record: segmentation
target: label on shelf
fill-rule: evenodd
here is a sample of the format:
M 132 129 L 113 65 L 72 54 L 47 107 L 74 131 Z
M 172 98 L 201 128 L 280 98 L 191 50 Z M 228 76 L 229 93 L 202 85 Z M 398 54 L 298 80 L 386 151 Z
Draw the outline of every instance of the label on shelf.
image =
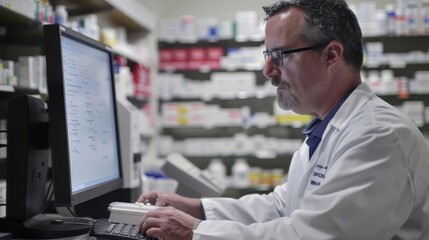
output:
M 297 115 L 283 114 L 281 115 L 276 115 L 276 120 L 278 124 L 293 125 L 297 123 L 299 123 L 303 125 L 309 122 L 312 118 L 311 116 L 307 115 Z

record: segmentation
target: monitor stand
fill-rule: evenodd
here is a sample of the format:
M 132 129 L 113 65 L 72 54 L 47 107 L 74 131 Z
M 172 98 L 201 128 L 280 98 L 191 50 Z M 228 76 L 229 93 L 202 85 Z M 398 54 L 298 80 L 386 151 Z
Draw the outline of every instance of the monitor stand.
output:
M 33 239 L 40 239 L 63 238 L 87 234 L 92 226 L 93 220 L 83 218 L 65 217 L 53 214 L 39 214 L 24 222 L 4 218 L 0 219 L 0 232 L 5 232 L 12 233 L 12 238 Z

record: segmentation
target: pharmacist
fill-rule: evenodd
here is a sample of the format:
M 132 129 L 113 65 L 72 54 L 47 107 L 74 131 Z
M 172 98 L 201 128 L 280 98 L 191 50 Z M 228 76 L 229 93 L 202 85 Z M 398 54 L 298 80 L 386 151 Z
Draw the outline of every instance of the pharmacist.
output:
M 278 2 L 264 8 L 266 15 L 265 41 L 266 45 L 264 74 L 277 88 L 278 104 L 284 109 L 290 109 L 299 114 L 311 114 L 315 118 L 303 129 L 308 138 L 294 155 L 290 166 L 288 182 L 275 188 L 273 192 L 267 195 L 250 194 L 239 199 L 221 198 L 191 199 L 172 194 L 164 194 L 156 191 L 142 195 L 139 201 L 165 206 L 146 214 L 141 220 L 141 231 L 149 236 L 160 237 L 166 240 L 262 239 L 307 240 L 329 239 L 350 240 L 385 240 L 390 239 L 429 240 L 429 156 L 428 143 L 413 123 L 397 110 L 376 96 L 365 83 L 361 83 L 360 74 L 362 63 L 362 35 L 355 16 L 343 0 L 290 0 Z

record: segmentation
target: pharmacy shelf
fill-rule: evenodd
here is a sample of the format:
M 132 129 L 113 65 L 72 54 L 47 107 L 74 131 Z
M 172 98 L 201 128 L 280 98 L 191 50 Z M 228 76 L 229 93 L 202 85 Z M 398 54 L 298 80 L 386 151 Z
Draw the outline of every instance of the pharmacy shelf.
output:
M 2 6 L 0 6 L 0 26 L 2 26 L 8 28 L 9 30 L 13 28 L 16 29 L 29 29 L 38 28 L 40 27 L 40 23 L 36 21 L 31 18 L 6 7 Z
M 402 35 L 400 36 L 382 36 L 364 37 L 363 39 L 364 43 L 371 42 L 382 42 L 384 47 L 384 52 L 390 52 L 401 53 L 408 52 L 411 50 L 415 50 L 428 51 L 428 45 L 427 40 L 428 42 L 429 35 Z
M 241 154 L 221 155 L 212 156 L 208 155 L 189 155 L 183 154 L 185 158 L 190 158 L 205 159 L 209 160 L 215 158 L 216 158 L 231 159 L 242 158 L 253 159 L 256 161 L 264 161 L 267 159 L 279 159 L 290 158 L 294 154 L 276 153 L 273 151 L 261 151 L 260 153 L 252 154 Z M 163 156 L 161 157 L 165 157 L 167 156 Z
M 263 74 L 262 69 L 260 70 L 254 70 L 238 69 L 234 70 L 222 69 L 216 69 L 214 70 L 207 71 L 195 70 L 181 70 L 167 71 L 161 70 L 160 73 L 167 74 L 183 74 L 184 77 L 193 81 L 210 81 L 211 77 L 211 74 L 216 73 L 226 73 L 245 72 L 252 72 L 255 74 L 256 78 L 256 84 L 258 85 L 262 85 L 269 81 Z M 273 87 L 273 91 L 275 91 L 275 87 Z
M 155 18 L 151 11 L 144 6 L 140 1 L 134 0 L 124 0 L 120 1 L 108 0 L 95 0 L 91 1 L 81 0 L 51 0 L 52 6 L 65 5 L 70 18 L 91 14 L 96 14 L 98 18 L 98 22 L 101 27 L 121 27 L 126 29 L 128 40 L 131 44 L 124 45 L 112 46 L 112 51 L 117 54 L 122 56 L 133 62 L 142 64 L 147 63 L 146 59 L 141 54 L 137 54 L 133 47 L 133 43 L 147 36 L 150 32 L 154 30 L 156 25 Z
M 303 138 L 302 129 L 296 127 L 285 125 L 276 125 L 272 126 L 267 126 L 263 128 L 257 127 L 252 127 L 246 128 L 238 126 L 220 126 L 211 128 L 197 127 L 186 126 L 178 127 L 163 127 L 162 134 L 167 135 L 173 136 L 173 138 L 178 140 L 183 139 L 189 138 L 204 137 L 210 138 L 231 137 L 238 133 L 244 133 L 249 136 L 258 135 L 264 135 L 269 137 L 286 138 L 294 139 L 299 138 Z
M 238 133 L 243 133 L 249 136 L 260 134 L 271 137 L 295 139 L 299 138 L 303 139 L 302 128 L 280 125 L 263 127 L 261 128 L 255 127 L 245 128 L 238 126 L 228 126 L 208 128 L 200 127 L 183 126 L 175 127 L 163 127 L 162 134 L 171 137 L 176 140 L 181 140 L 189 138 L 212 138 L 231 137 Z M 428 51 L 427 43 L 429 36 L 425 35 L 418 36 L 384 36 L 364 37 L 364 42 L 383 42 L 383 53 L 406 53 L 412 51 Z M 264 42 L 237 42 L 233 40 L 223 40 L 215 42 L 200 41 L 196 43 L 177 43 L 159 42 L 159 49 L 189 48 L 196 47 L 221 47 L 225 49 L 237 47 L 254 46 L 261 46 Z M 227 104 L 231 104 L 235 107 L 248 106 L 253 109 L 255 104 L 262 103 L 261 109 L 272 109 L 272 103 L 274 98 L 268 98 L 270 103 L 264 99 L 253 98 L 244 100 L 240 99 L 219 99 L 215 98 L 208 101 L 197 98 L 187 99 L 176 98 L 169 100 L 160 100 L 161 103 L 176 102 L 199 101 L 210 103 L 215 103 L 223 107 Z M 260 159 L 255 156 L 216 156 L 222 159 L 227 168 L 230 169 L 235 158 L 242 157 L 247 158 L 250 166 L 261 166 L 268 169 L 281 167 L 287 169 L 290 163 L 291 156 L 280 155 L 274 158 L 266 159 Z M 391 68 L 396 76 L 414 77 L 415 71 L 429 70 L 429 64 L 423 63 L 407 63 L 403 67 L 395 65 L 385 64 L 374 67 L 364 66 L 363 71 L 378 71 Z M 424 101 L 425 105 L 429 106 L 429 94 L 412 94 L 408 99 L 402 99 L 395 95 L 384 96 L 380 96 L 384 99 L 394 105 L 400 105 L 405 101 Z M 210 79 L 210 74 L 214 72 L 231 72 L 224 69 L 211 71 L 185 70 L 171 72 L 183 74 L 187 78 L 194 80 L 206 80 Z M 213 157 L 209 156 L 187 156 L 192 162 L 201 168 L 206 168 Z M 258 84 L 266 81 L 261 70 L 256 70 L 258 82 Z M 425 126 L 418 128 L 423 132 L 429 132 L 429 124 L 423 125 Z M 231 195 L 242 195 L 244 194 L 235 192 Z M 161 73 L 168 73 L 168 71 L 161 71 Z M 240 69 L 240 71 L 249 71 L 244 69 Z
M 161 73 L 174 73 L 191 74 L 195 75 L 200 74 L 203 76 L 207 76 L 211 74 L 211 73 L 222 72 L 243 72 L 241 71 L 250 72 L 261 73 L 262 76 L 262 68 L 260 69 L 248 69 L 244 68 L 224 69 L 206 69 L 202 68 L 204 69 L 190 70 L 180 70 L 174 69 L 164 70 L 160 70 Z
M 5 85 L 0 85 L 0 92 L 14 92 L 15 90 L 13 86 Z
M 284 170 L 284 173 L 287 173 L 292 158 L 292 154 L 281 154 L 283 155 L 278 155 L 274 158 L 260 158 L 253 156 L 249 155 L 245 156 L 222 156 L 206 157 L 202 157 L 186 156 L 186 158 L 193 162 L 195 165 L 201 169 L 206 169 L 209 164 L 211 159 L 218 158 L 222 159 L 222 161 L 225 166 L 227 170 L 227 175 L 231 175 L 231 170 L 234 163 L 235 159 L 239 158 L 243 158 L 247 160 L 248 164 L 251 166 L 257 166 L 263 169 L 271 169 L 280 168 Z
M 36 46 L 40 48 L 43 44 L 43 37 L 42 24 L 27 17 L 4 7 L 0 7 L 0 26 L 6 26 L 7 35 L 1 37 L 3 44 L 24 45 L 28 46 L 31 45 Z M 141 56 L 137 55 L 133 49 L 129 46 L 113 46 L 111 51 L 116 54 L 120 55 L 136 63 L 146 63 L 145 59 Z M 43 50 L 39 50 L 39 54 L 41 54 Z M 12 24 L 8 21 L 13 21 L 13 24 Z M 24 51 L 29 49 L 27 47 Z
M 410 96 L 406 98 L 401 98 L 397 95 L 383 95 L 379 94 L 378 96 L 388 102 L 390 102 L 393 104 L 401 103 L 404 101 L 424 101 L 424 102 L 429 104 L 429 98 L 428 96 L 429 94 L 410 94 Z
M 403 44 L 399 46 L 394 42 L 413 42 L 413 48 L 422 48 L 422 50 L 427 50 L 427 39 L 429 35 L 402 35 L 400 36 L 364 36 L 363 39 L 364 42 L 383 42 L 386 50 L 390 53 L 393 49 L 396 52 L 407 52 L 411 49 L 409 44 Z M 256 46 L 260 46 L 264 44 L 264 41 L 250 41 L 238 42 L 233 39 L 226 39 L 228 40 L 208 41 L 200 41 L 193 43 L 169 42 L 160 41 L 158 44 L 160 49 L 164 48 L 199 47 L 206 47 L 219 46 L 228 48 L 229 47 L 237 47 Z
M 253 96 L 239 97 L 235 97 L 221 98 L 216 96 L 209 99 L 205 99 L 200 97 L 191 98 L 180 98 L 176 97 L 169 99 L 162 99 L 162 98 L 159 100 L 162 105 L 162 103 L 177 102 L 188 102 L 201 101 L 207 103 L 212 103 L 228 101 L 232 101 L 236 102 L 241 101 L 260 101 L 264 99 L 274 100 L 276 96 L 272 96 L 268 95 L 267 96 L 259 97 Z
M 217 138 L 232 137 L 237 134 L 244 134 L 248 136 L 261 135 L 281 139 L 303 139 L 302 128 L 283 125 L 267 126 L 251 126 L 247 127 L 239 126 L 215 126 L 211 127 L 197 126 L 185 126 L 171 127 L 163 125 L 161 133 L 164 136 L 169 136 L 178 141 L 193 138 Z M 253 93 L 253 96 L 242 96 L 237 93 L 237 97 L 227 98 L 223 98 L 219 96 L 212 96 L 212 98 L 204 98 L 204 96 L 188 99 L 181 98 L 165 99 L 159 99 L 161 108 L 163 103 L 185 102 L 198 101 L 219 106 L 222 108 L 234 108 L 249 107 L 251 113 L 267 113 L 273 116 L 275 96 L 264 94 L 263 96 Z M 187 156 L 194 164 L 203 169 L 207 167 L 211 159 L 216 157 L 221 158 L 229 171 L 236 158 L 243 158 L 247 159 L 250 166 L 257 166 L 265 169 L 282 168 L 286 172 L 290 164 L 291 154 L 275 154 L 266 152 L 264 157 L 263 154 L 220 156 Z M 232 49 L 244 47 L 259 47 L 264 45 L 264 41 L 251 41 L 239 42 L 232 39 L 211 42 L 207 41 L 199 41 L 195 43 L 167 42 L 158 42 L 158 49 L 172 49 L 205 48 L 218 47 L 222 48 L 225 56 Z M 256 78 L 256 85 L 261 86 L 267 81 L 262 72 L 262 67 L 259 69 L 247 69 L 243 68 L 227 69 L 216 69 L 212 70 L 208 69 L 186 70 L 171 70 L 167 71 L 161 70 L 160 73 L 183 74 L 184 77 L 193 81 L 210 81 L 212 73 L 224 73 L 251 72 L 255 74 Z M 233 193 L 230 190 L 227 196 Z M 252 188 L 251 192 L 257 191 Z M 229 87 L 226 83 L 225 88 Z
M 160 49 L 167 48 L 178 48 L 197 47 L 208 47 L 219 46 L 225 48 L 247 47 L 256 47 L 260 46 L 265 43 L 263 42 L 265 41 L 247 41 L 239 42 L 232 39 L 222 39 L 224 40 L 210 41 L 198 41 L 194 43 L 169 42 L 166 42 L 162 41 L 158 42 L 158 46 Z
M 419 101 L 424 103 L 425 107 L 429 106 L 429 94 L 411 94 L 406 98 L 402 98 L 397 95 L 379 95 L 379 97 L 394 106 L 401 106 L 404 102 L 409 101 L 413 102 L 414 101 Z M 426 122 L 423 126 L 418 127 L 421 132 L 425 133 L 429 133 L 429 126 L 428 119 L 426 119 L 427 124 Z M 424 113 L 422 112 L 422 114 L 426 114 Z
M 0 41 L 3 46 L 11 44 L 16 45 L 37 46 L 41 46 L 43 38 L 42 25 L 37 21 L 24 15 L 3 6 L 0 6 L 0 26 L 4 27 L 4 33 L 0 35 Z
M 407 63 L 403 66 L 396 66 L 388 64 L 382 64 L 376 67 L 373 67 L 363 66 L 362 70 L 367 71 L 377 71 L 388 70 L 392 70 L 394 74 L 394 76 L 402 76 L 410 78 L 414 78 L 414 75 L 416 71 L 429 71 L 429 63 Z
M 213 104 L 221 106 L 223 108 L 239 108 L 245 106 L 249 106 L 252 113 L 257 112 L 265 112 L 273 114 L 273 107 L 276 96 L 267 96 L 262 98 L 255 97 L 237 98 L 224 98 L 214 97 L 210 100 L 206 100 L 201 98 L 176 98 L 169 100 L 164 100 L 160 99 L 160 106 L 162 106 L 162 103 L 185 102 L 183 103 L 190 102 L 199 101 L 204 102 L 208 104 Z
M 136 63 L 144 64 L 147 62 L 145 58 L 142 56 L 136 54 L 131 47 L 132 46 L 113 46 L 112 48 L 112 52 L 125 58 Z
M 300 133 L 301 129 L 307 122 L 297 120 L 291 123 L 293 117 L 280 116 L 274 116 L 275 96 L 269 96 L 271 97 L 259 98 L 254 97 L 243 99 L 218 99 L 216 98 L 209 101 L 203 101 L 200 99 L 186 99 L 189 101 L 175 101 L 174 99 L 170 101 L 161 101 L 160 108 L 161 110 L 165 104 L 173 103 L 182 104 L 197 101 L 209 105 L 216 105 L 223 109 L 239 109 L 243 107 L 249 107 L 250 115 L 249 120 L 241 125 L 233 124 L 235 125 L 189 125 L 185 124 L 179 125 L 164 125 L 163 128 L 162 133 L 166 135 L 192 137 L 190 136 L 201 137 L 207 136 L 214 137 L 231 136 L 237 133 L 246 133 L 249 135 L 253 135 L 258 134 L 270 136 L 276 136 L 282 138 L 301 138 L 302 134 Z M 269 122 L 259 122 L 251 117 L 255 115 L 257 120 L 259 113 L 270 115 L 273 119 Z M 276 117 L 279 117 L 280 123 L 274 124 Z
M 36 89 L 29 88 L 14 86 L 4 85 L 0 85 L 0 93 L 4 94 L 5 93 L 11 93 L 14 95 L 33 94 L 31 95 L 38 94 L 45 94 Z
M 362 70 L 368 73 L 372 71 L 392 70 L 394 77 L 405 77 L 409 79 L 414 79 L 416 71 L 429 71 L 428 53 L 428 46 L 427 42 L 429 38 L 429 35 L 404 35 L 402 36 L 383 36 L 365 37 L 363 42 L 368 43 L 380 42 L 383 46 L 383 54 L 387 55 L 382 57 L 384 59 L 392 57 L 391 62 L 379 64 L 370 63 L 365 65 Z M 429 94 L 422 94 L 410 93 L 409 96 L 389 95 L 377 94 L 384 100 L 395 106 L 402 106 L 407 101 L 422 101 L 425 107 L 429 106 Z M 419 130 L 424 134 L 429 134 L 429 124 L 424 124 L 423 126 L 419 126 Z M 425 111 L 422 111 L 422 119 L 427 122 Z M 388 56 L 387 54 L 393 54 L 392 56 Z
M 427 61 L 428 43 L 429 35 L 405 35 L 401 36 L 384 36 L 364 37 L 364 43 L 370 43 L 379 42 L 383 44 L 383 54 L 406 54 L 412 52 L 416 52 L 416 57 L 411 57 L 413 61 L 415 61 L 421 58 L 426 58 Z M 413 78 L 416 71 L 429 70 L 429 62 L 424 61 L 420 62 L 407 62 L 407 59 L 393 59 L 391 63 L 382 63 L 378 64 L 370 63 L 364 63 L 363 71 L 371 71 L 392 70 L 395 76 L 404 76 L 409 78 Z
M 65 5 L 70 17 L 78 16 L 96 13 L 102 26 L 124 26 L 130 33 L 141 32 L 147 33 L 155 29 L 156 25 L 156 21 L 152 12 L 148 9 L 138 0 L 123 0 L 119 1 L 115 0 L 90 0 L 92 1 L 84 0 L 51 0 L 52 6 Z
M 262 74 L 262 66 L 258 59 L 253 59 L 250 63 L 249 60 L 244 60 L 247 56 L 242 56 L 243 60 L 236 60 L 233 65 L 232 60 L 225 59 L 232 62 L 229 64 L 225 64 L 225 68 L 222 68 L 222 63 L 220 63 L 221 66 L 212 67 L 204 65 L 204 63 L 201 63 L 201 69 L 174 69 L 174 62 L 170 69 L 168 66 L 160 66 L 160 72 L 165 73 L 180 73 L 192 79 L 209 79 L 210 73 L 221 72 L 254 72 L 257 74 L 258 82 L 261 82 L 264 78 Z M 252 48 L 259 47 L 265 43 L 262 41 L 252 41 L 240 42 L 231 39 L 227 40 L 222 40 L 210 42 L 208 41 L 198 41 L 194 43 L 183 43 L 175 42 L 171 43 L 165 42 L 158 42 L 158 48 L 161 50 L 173 50 L 179 49 L 183 50 L 190 49 L 205 49 L 209 52 L 211 48 L 216 49 L 221 48 L 224 56 L 228 56 L 232 52 L 237 52 L 238 48 L 254 47 Z M 262 59 L 262 49 L 260 53 Z M 178 66 L 182 66 L 179 62 Z M 246 61 L 247 64 L 242 63 Z

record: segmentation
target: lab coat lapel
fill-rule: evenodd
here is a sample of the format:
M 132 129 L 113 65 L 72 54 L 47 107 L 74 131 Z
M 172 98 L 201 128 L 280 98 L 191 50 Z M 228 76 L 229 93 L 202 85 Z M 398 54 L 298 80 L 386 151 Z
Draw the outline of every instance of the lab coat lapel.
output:
M 308 184 L 308 179 L 311 177 L 308 175 L 312 173 L 311 169 L 313 168 L 315 161 L 314 159 L 317 158 L 313 153 L 313 158 L 309 159 L 309 147 L 305 142 L 302 146 L 299 151 L 299 161 L 301 172 L 300 180 L 297 190 L 297 204 L 296 208 L 300 208 L 301 206 L 302 200 L 305 194 Z

